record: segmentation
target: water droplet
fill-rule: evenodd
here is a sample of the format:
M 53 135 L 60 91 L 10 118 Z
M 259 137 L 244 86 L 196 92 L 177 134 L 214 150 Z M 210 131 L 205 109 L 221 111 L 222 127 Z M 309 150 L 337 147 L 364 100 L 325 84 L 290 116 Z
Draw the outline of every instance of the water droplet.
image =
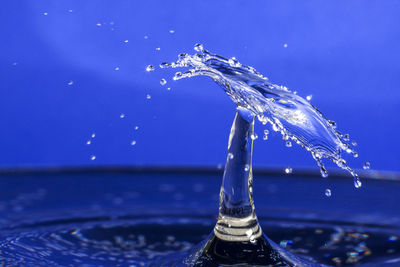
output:
M 204 50 L 204 48 L 202 44 L 197 43 L 196 45 L 195 43 L 194 50 L 198 52 L 203 52 Z
M 71 9 L 69 9 L 68 12 L 71 13 L 74 11 Z
M 252 140 L 256 140 L 258 137 L 258 135 L 257 134 L 253 132 L 250 137 L 251 137 Z
M 161 85 L 164 85 L 168 82 L 164 79 L 161 79 L 160 82 Z
M 174 32 L 175 34 L 175 30 L 171 29 L 170 31 L 169 29 L 169 33 L 173 34 Z
M 362 183 L 358 176 L 357 175 L 354 179 L 354 184 L 355 188 L 360 188 L 362 185 Z
M 247 171 L 245 172 L 249 171 L 250 167 L 247 163 L 244 168 L 244 171 Z
M 171 89 L 171 87 L 168 87 L 167 90 L 170 91 Z
M 120 116 L 121 119 L 125 118 L 125 114 L 123 113 L 121 113 Z
M 282 45 L 284 46 L 282 47 L 287 48 L 288 46 L 288 44 L 286 43 Z
M 325 195 L 328 197 L 331 197 L 331 190 L 330 189 L 326 189 L 325 191 Z
M 149 101 L 151 99 L 151 95 L 149 94 L 147 94 L 146 97 Z
M 120 68 L 119 67 L 115 67 L 114 69 L 115 71 L 119 71 Z
M 156 68 L 152 65 L 148 65 L 146 68 L 147 73 L 148 72 L 156 70 L 154 69 Z
M 366 170 L 370 169 L 370 162 L 365 162 L 363 166 L 363 169 Z
M 154 49 L 157 51 L 160 51 L 161 49 L 162 48 L 158 47 Z
M 312 97 L 312 95 L 309 95 L 306 97 L 307 101 L 311 101 Z
M 95 155 L 91 155 L 90 159 L 92 160 L 92 161 L 96 159 L 96 156 Z
M 68 85 L 73 85 L 74 82 L 72 80 L 68 82 Z
M 48 15 L 48 12 L 44 12 L 43 15 L 46 16 Z
M 127 39 L 123 41 L 125 42 L 123 43 L 128 43 L 130 41 Z
M 323 178 L 327 178 L 328 176 L 329 175 L 327 170 L 326 170 L 324 166 L 320 166 L 320 173 Z
M 96 134 L 95 136 L 95 133 L 92 133 L 91 137 L 94 138 L 95 138 Z
M 272 123 L 272 127 L 275 132 L 278 132 L 279 130 L 278 126 L 274 123 L 273 125 Z
M 343 137 L 344 142 L 345 141 L 349 141 L 350 139 L 350 138 L 349 134 L 344 134 Z
M 90 145 L 91 144 L 91 140 L 88 140 L 86 143 L 86 145 Z
M 138 130 L 139 128 L 139 126 L 135 126 L 134 129 L 134 130 Z
M 233 159 L 234 157 L 235 156 L 231 153 L 228 153 L 228 157 L 229 159 Z
M 133 146 L 136 145 L 136 141 L 134 140 L 132 140 L 130 144 Z
M 145 34 L 144 39 L 148 39 L 148 36 L 146 35 Z
M 99 27 L 103 25 L 101 23 L 97 23 L 97 24 L 95 25 Z
M 353 146 L 357 146 L 357 142 L 356 141 L 352 141 L 351 143 Z
M 286 147 L 292 147 L 292 143 L 289 141 L 286 142 Z
M 19 63 L 16 62 L 13 62 L 12 65 L 15 66 Z
M 222 169 L 223 166 L 220 162 L 217 166 L 217 169 L 220 169 L 218 170 Z
M 285 167 L 285 173 L 287 174 L 291 174 L 293 170 L 292 169 L 291 167 L 287 167 L 286 169 Z

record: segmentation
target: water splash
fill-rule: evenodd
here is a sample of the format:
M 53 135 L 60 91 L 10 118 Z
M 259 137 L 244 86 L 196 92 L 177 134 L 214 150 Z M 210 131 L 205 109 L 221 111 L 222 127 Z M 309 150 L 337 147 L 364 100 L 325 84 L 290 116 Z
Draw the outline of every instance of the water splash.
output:
M 284 140 L 290 139 L 308 151 L 316 161 L 323 177 L 327 177 L 328 173 L 322 161 L 325 158 L 331 160 L 339 167 L 348 171 L 354 178 L 354 184 L 357 188 L 361 186 L 361 182 L 355 171 L 347 165 L 346 161 L 342 157 L 343 151 L 357 157 L 358 155 L 349 144 L 349 134 L 342 134 L 336 130 L 336 123 L 326 119 L 320 111 L 307 100 L 297 95 L 297 91 L 291 91 L 287 87 L 278 85 L 272 83 L 253 68 L 242 64 L 235 57 L 228 59 L 209 52 L 200 44 L 196 44 L 194 48 L 198 53 L 193 55 L 180 54 L 176 62 L 159 64 L 161 68 L 169 68 L 186 67 L 190 70 L 175 73 L 174 80 L 202 75 L 209 76 L 217 83 L 223 87 L 225 91 L 236 104 L 253 112 L 262 124 L 271 123 L 273 130 L 282 134 Z

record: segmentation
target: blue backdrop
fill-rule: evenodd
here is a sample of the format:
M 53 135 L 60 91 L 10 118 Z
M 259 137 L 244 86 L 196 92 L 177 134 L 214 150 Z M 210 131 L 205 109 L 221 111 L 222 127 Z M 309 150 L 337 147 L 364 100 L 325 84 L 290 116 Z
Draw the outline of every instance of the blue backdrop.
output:
M 359 160 L 349 160 L 353 167 L 360 168 L 365 160 L 370 160 L 372 169 L 400 171 L 400 146 L 398 141 L 400 105 L 400 55 L 399 51 L 400 31 L 400 1 L 200 1 L 86 1 L 72 0 L 2 1 L 0 13 L 0 72 L 1 76 L 0 103 L 0 163 L 1 167 L 95 165 L 198 165 L 216 166 L 225 161 L 227 140 L 235 109 L 231 101 L 215 83 L 204 77 L 173 82 L 171 70 L 145 71 L 146 65 L 175 60 L 178 53 L 191 52 L 195 43 L 203 43 L 208 50 L 228 57 L 235 56 L 243 63 L 254 67 L 273 82 L 284 85 L 304 96 L 313 94 L 312 101 L 328 118 L 337 122 L 339 130 L 350 135 L 358 144 Z M 256 140 L 254 165 L 266 167 L 316 167 L 311 155 L 296 146 L 287 149 L 278 134 L 272 134 L 267 142 L 260 138 Z M 168 81 L 165 86 L 159 85 L 162 77 Z M 256 128 L 261 136 L 263 128 L 259 123 Z

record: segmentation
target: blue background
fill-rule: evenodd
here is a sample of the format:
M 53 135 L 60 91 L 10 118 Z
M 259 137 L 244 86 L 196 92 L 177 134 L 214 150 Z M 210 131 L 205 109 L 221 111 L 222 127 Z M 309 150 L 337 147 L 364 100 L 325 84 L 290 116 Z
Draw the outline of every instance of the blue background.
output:
M 226 57 L 236 56 L 242 63 L 253 66 L 272 81 L 298 91 L 301 96 L 313 95 L 312 101 L 328 118 L 337 122 L 339 130 L 350 135 L 358 144 L 359 160 L 348 159 L 352 167 L 359 169 L 364 161 L 369 160 L 373 169 L 400 171 L 400 146 L 398 141 L 400 105 L 400 51 L 400 1 L 152 1 L 65 1 L 61 0 L 25 1 L 3 1 L 0 13 L 0 73 L 1 77 L 0 90 L 0 167 L 116 165 L 216 166 L 225 161 L 227 140 L 235 109 L 231 101 L 215 83 L 204 77 L 183 80 L 176 82 L 172 81 L 173 70 L 144 71 L 146 66 L 176 59 L 176 55 L 182 52 L 192 53 L 194 43 L 203 43 L 208 50 Z M 260 138 L 256 140 L 254 164 L 259 167 L 317 167 L 311 156 L 296 145 L 287 149 L 279 134 L 272 133 L 267 143 Z M 264 127 L 259 123 L 256 127 L 260 137 Z M 159 84 L 161 78 L 168 79 L 165 87 Z M 135 146 L 130 145 L 132 140 L 137 142 Z M 92 162 L 90 155 L 97 155 Z M 93 143 L 85 145 L 90 138 Z

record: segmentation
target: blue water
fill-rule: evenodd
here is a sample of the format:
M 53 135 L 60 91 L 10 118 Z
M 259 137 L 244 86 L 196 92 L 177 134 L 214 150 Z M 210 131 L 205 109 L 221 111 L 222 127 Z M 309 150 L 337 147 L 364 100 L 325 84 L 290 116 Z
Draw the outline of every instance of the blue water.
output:
M 68 171 L 32 172 L 16 172 L 2 173 L 0 181 L 0 252 L 0 262 L 11 266 L 30 265 L 75 266 L 81 264 L 91 266 L 128 265 L 146 266 L 157 260 L 176 256 L 189 251 L 196 244 L 205 238 L 213 229 L 217 210 L 218 190 L 222 173 L 214 170 L 130 169 L 109 169 L 79 170 Z M 395 197 L 400 185 L 397 181 L 379 179 L 365 179 L 365 186 L 357 190 L 353 188 L 349 178 L 331 175 L 330 179 L 321 181 L 318 174 L 302 173 L 287 175 L 273 171 L 256 173 L 254 196 L 261 225 L 264 231 L 273 241 L 297 255 L 331 265 L 341 264 L 350 265 L 360 262 L 364 264 L 392 260 L 400 256 L 400 212 L 393 208 L 399 200 Z M 332 196 L 328 198 L 324 193 L 326 187 L 332 188 Z M 390 199 L 382 197 L 383 193 L 395 196 Z

